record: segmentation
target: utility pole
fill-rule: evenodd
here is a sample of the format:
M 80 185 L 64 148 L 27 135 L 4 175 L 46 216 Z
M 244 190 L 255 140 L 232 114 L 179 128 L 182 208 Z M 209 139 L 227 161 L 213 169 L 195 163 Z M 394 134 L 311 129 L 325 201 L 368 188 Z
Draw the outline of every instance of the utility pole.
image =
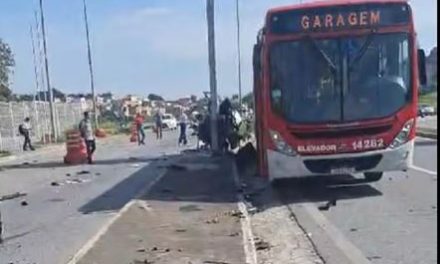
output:
M 242 92 L 241 65 L 241 56 L 240 37 L 240 21 L 239 4 L 239 0 L 236 0 L 236 11 L 237 31 L 237 46 L 238 66 L 238 79 L 239 99 L 239 109 L 241 113 L 242 107 Z
M 88 55 L 88 60 L 90 76 L 90 81 L 92 96 L 93 112 L 94 118 L 95 128 L 98 128 L 98 120 L 96 103 L 96 99 L 94 83 L 94 78 L 92 60 L 90 42 L 89 31 L 88 18 L 87 13 L 86 0 L 83 0 L 84 14 L 85 25 Z
M 33 57 L 34 67 L 35 81 L 36 89 L 36 93 L 34 97 L 34 100 L 39 101 L 39 96 L 40 90 L 38 74 L 38 63 L 36 57 L 35 41 L 33 29 L 32 24 L 30 26 L 30 36 L 31 40 Z
M 40 6 L 41 24 L 43 43 L 43 48 L 45 65 L 46 79 L 46 83 L 48 91 L 49 97 L 50 116 L 51 122 L 51 131 L 55 141 L 56 141 L 58 136 L 56 133 L 54 115 L 53 99 L 53 95 L 50 83 L 49 68 L 48 63 L 47 52 L 47 48 L 45 30 L 44 18 L 43 5 L 43 0 L 39 1 Z
M 211 116 L 211 145 L 213 152 L 217 152 L 219 148 L 218 147 L 218 142 L 217 119 L 218 121 L 217 112 L 217 88 L 216 73 L 215 50 L 215 42 L 214 11 L 214 0 L 207 0 L 207 16 L 208 38 L 209 64 L 210 93 L 210 98 L 211 104 L 210 108 Z

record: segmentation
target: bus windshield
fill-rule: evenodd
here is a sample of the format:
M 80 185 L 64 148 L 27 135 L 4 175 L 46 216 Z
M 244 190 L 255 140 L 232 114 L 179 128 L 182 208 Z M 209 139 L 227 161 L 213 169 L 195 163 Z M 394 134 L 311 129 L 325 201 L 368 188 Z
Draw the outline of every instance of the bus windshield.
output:
M 357 121 L 385 117 L 393 114 L 406 104 L 411 99 L 410 84 L 410 67 L 408 33 L 394 33 L 392 34 L 374 34 L 358 37 L 326 39 L 315 39 L 307 38 L 297 41 L 280 42 L 273 45 L 270 51 L 270 92 L 272 109 L 292 123 L 335 123 Z

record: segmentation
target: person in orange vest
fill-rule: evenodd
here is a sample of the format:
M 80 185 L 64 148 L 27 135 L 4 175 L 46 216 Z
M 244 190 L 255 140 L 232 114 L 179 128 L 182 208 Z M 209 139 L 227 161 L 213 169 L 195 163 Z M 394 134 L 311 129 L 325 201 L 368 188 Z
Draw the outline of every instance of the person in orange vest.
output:
M 138 139 L 138 144 L 141 145 L 145 145 L 144 141 L 145 139 L 145 133 L 143 127 L 144 120 L 143 116 L 139 113 L 138 113 L 135 118 L 135 124 L 137 129 Z

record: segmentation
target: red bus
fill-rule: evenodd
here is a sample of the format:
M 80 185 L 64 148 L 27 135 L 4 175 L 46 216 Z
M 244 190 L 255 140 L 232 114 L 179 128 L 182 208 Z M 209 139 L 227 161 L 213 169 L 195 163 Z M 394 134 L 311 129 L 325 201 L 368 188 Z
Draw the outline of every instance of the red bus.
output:
M 273 180 L 283 178 L 362 173 L 368 181 L 377 181 L 388 171 L 405 171 L 412 165 L 419 85 L 426 83 L 425 62 L 425 53 L 418 47 L 411 8 L 407 1 L 397 0 L 334 0 L 293 5 L 285 7 L 270 9 L 267 13 L 264 26 L 258 35 L 253 57 L 256 137 L 259 173 Z

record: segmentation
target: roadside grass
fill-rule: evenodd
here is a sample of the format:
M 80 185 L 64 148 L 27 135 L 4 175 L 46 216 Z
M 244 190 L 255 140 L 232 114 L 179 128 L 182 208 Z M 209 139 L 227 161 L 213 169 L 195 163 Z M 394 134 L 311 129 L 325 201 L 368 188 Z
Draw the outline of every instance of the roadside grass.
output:
M 123 129 L 119 123 L 110 121 L 106 121 L 99 124 L 99 128 L 103 129 L 108 135 L 115 135 L 123 133 L 125 133 L 124 129 Z
M 432 92 L 424 94 L 419 96 L 419 104 L 427 104 L 433 106 L 435 108 L 437 108 L 437 91 L 433 92 Z
M 7 151 L 2 151 L 4 150 L 0 151 L 0 158 L 6 157 L 11 155 L 11 152 Z

